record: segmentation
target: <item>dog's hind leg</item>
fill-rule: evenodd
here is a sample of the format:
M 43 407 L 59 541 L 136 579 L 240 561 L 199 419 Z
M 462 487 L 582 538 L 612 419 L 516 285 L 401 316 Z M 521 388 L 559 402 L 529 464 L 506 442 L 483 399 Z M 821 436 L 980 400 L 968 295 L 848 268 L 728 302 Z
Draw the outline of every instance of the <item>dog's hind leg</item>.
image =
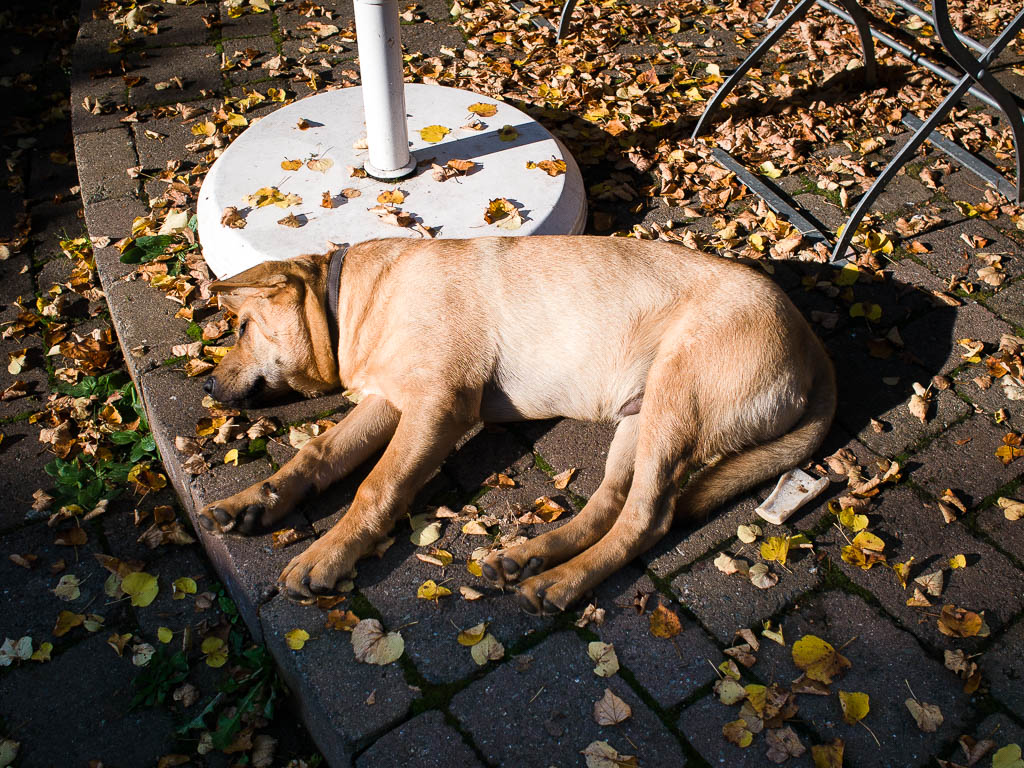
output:
M 348 474 L 388 442 L 396 429 L 400 412 L 383 397 L 372 395 L 364 399 L 337 424 L 302 447 L 299 452 L 272 476 L 231 497 L 208 505 L 200 512 L 199 523 L 207 530 L 229 531 L 233 529 L 248 534 L 270 525 L 285 515 L 311 491 L 321 491 Z
M 649 374 L 644 402 L 638 415 L 635 455 L 632 480 L 621 511 L 607 532 L 594 544 L 566 562 L 523 581 L 519 587 L 519 602 L 529 613 L 554 612 L 562 610 L 660 539 L 671 527 L 680 481 L 693 460 L 694 450 L 698 442 L 698 418 L 691 379 L 677 354 L 671 354 L 656 362 Z
M 533 575 L 568 560 L 594 544 L 610 529 L 624 504 L 632 478 L 638 431 L 639 415 L 631 415 L 620 421 L 610 447 L 602 482 L 580 513 L 558 528 L 506 550 L 493 552 L 480 564 L 485 577 L 501 586 Z

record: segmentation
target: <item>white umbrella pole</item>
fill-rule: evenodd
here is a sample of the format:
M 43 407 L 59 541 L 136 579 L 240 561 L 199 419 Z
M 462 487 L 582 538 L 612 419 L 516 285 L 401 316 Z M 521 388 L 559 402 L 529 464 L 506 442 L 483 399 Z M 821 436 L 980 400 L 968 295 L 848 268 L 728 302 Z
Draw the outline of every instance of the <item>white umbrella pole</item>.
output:
M 369 157 L 364 168 L 371 176 L 382 179 L 396 179 L 406 176 L 414 170 L 416 163 L 409 150 L 402 62 L 400 30 L 397 0 L 354 0 L 354 7 Z

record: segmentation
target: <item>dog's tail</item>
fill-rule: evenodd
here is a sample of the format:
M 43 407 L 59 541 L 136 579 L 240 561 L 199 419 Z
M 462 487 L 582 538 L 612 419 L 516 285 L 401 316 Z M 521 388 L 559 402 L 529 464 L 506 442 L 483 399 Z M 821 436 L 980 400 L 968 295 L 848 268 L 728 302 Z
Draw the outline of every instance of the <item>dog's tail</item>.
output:
M 834 368 L 821 348 L 809 397 L 808 408 L 794 427 L 788 432 L 769 441 L 729 455 L 695 475 L 683 489 L 676 504 L 676 519 L 701 518 L 725 501 L 808 460 L 823 441 L 830 427 L 837 406 L 837 394 Z

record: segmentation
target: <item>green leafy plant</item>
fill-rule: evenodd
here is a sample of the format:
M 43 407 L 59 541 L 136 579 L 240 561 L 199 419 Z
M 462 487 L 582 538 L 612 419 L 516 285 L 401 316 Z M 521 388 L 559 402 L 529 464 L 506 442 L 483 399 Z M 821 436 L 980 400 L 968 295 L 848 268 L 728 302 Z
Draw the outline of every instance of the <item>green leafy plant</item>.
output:
M 148 664 L 140 670 L 133 681 L 135 693 L 129 706 L 129 711 L 140 705 L 153 706 L 163 703 L 170 692 L 187 678 L 189 671 L 189 665 L 184 652 L 179 651 L 172 654 L 164 647 L 158 646 Z

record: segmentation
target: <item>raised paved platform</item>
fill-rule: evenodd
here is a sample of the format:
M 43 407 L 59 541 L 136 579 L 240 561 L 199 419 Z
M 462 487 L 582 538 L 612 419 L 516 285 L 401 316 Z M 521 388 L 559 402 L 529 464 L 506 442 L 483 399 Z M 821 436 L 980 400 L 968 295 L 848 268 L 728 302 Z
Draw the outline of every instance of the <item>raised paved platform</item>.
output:
M 1015 208 L 996 209 L 997 216 L 962 218 L 953 201 L 984 202 L 977 183 L 953 173 L 938 192 L 907 176 L 913 209 L 893 200 L 887 222 L 926 209 L 941 221 L 903 240 L 923 242 L 925 252 L 899 250 L 886 278 L 843 287 L 836 273 L 817 265 L 776 262 L 774 275 L 816 324 L 836 362 L 842 392 L 837 423 L 819 459 L 845 446 L 864 467 L 879 458 L 898 459 L 904 468 L 899 487 L 886 486 L 868 514 L 892 561 L 915 558 L 910 576 L 945 567 L 947 587 L 932 612 L 912 608 L 887 567 L 863 571 L 841 561 L 845 537 L 831 527 L 824 499 L 769 535 L 809 532 L 816 551 L 795 556 L 769 591 L 721 573 L 711 564 L 720 551 L 759 559 L 736 539 L 736 526 L 754 521 L 753 508 L 768 488 L 726 505 L 713 519 L 679 527 L 651 552 L 596 591 L 593 602 L 608 611 L 603 626 L 573 627 L 579 609 L 556 619 L 534 619 L 464 569 L 477 540 L 447 522 L 437 546 L 452 552 L 456 562 L 444 574 L 455 594 L 436 603 L 415 598 L 417 586 L 440 569 L 416 559 L 404 523 L 382 558 L 361 562 L 354 592 L 338 606 L 402 632 L 406 651 L 400 662 L 379 668 L 355 662 L 348 633 L 326 628 L 324 611 L 260 596 L 301 544 L 274 550 L 269 537 L 215 539 L 202 533 L 202 543 L 253 633 L 269 647 L 317 744 L 332 766 L 393 764 L 522 766 L 579 765 L 586 745 L 601 739 L 646 765 L 765 765 L 763 736 L 743 751 L 724 740 L 721 727 L 738 716 L 710 691 L 737 629 L 781 623 L 787 644 L 810 632 L 842 647 L 854 666 L 835 688 L 867 692 L 873 705 L 864 728 L 842 724 L 836 697 L 800 696 L 799 736 L 806 746 L 844 739 L 847 766 L 930 765 L 935 756 L 950 757 L 961 732 L 1012 742 L 1024 724 L 1020 692 L 1024 590 L 1021 522 L 1007 522 L 994 504 L 998 495 L 1017 496 L 1023 459 L 1004 466 L 994 454 L 1006 432 L 1024 427 L 1023 402 L 977 388 L 978 365 L 963 360 L 957 338 L 977 339 L 992 353 L 1005 332 L 1021 333 L 1024 281 Z M 221 58 L 298 56 L 337 86 L 352 83 L 354 44 L 343 32 L 326 51 L 300 32 L 308 19 L 290 2 L 269 13 L 231 18 L 217 4 L 160 5 L 160 31 L 131 54 L 146 80 L 126 88 L 119 74 L 93 74 L 121 60 L 109 51 L 115 28 L 86 0 L 76 56 L 72 112 L 86 220 L 92 237 L 122 239 L 168 185 L 151 177 L 170 161 L 203 164 L 209 145 L 194 153 L 195 131 L 228 98 L 277 87 L 308 94 L 308 72 L 220 68 Z M 188 321 L 173 317 L 179 306 L 141 279 L 110 245 L 95 252 L 114 324 L 145 402 L 168 475 L 189 513 L 266 475 L 293 452 L 284 433 L 271 440 L 267 454 L 233 466 L 222 463 L 226 452 L 246 441 L 204 447 L 209 472 L 191 476 L 174 438 L 194 435 L 203 409 L 200 379 L 186 377 L 171 348 L 188 340 Z M 421 495 L 416 512 L 442 502 L 456 509 L 471 501 L 494 515 L 547 494 L 575 512 L 599 481 L 610 434 L 604 428 L 565 421 L 480 430 L 463 443 Z M 591 193 L 592 229 L 604 230 L 602 214 L 624 223 L 682 218 L 695 199 L 675 209 L 650 201 L 633 213 L 624 209 L 621 171 L 605 161 L 609 152 L 628 165 L 629 141 L 594 140 L 594 124 L 578 120 L 578 104 L 549 119 L 580 162 Z M 406 42 L 418 77 L 452 47 L 465 48 L 460 31 L 492 39 L 471 24 L 455 27 L 443 2 L 429 0 L 413 16 Z M 997 290 L 981 283 L 973 295 L 950 286 L 950 274 L 977 274 L 971 238 L 983 238 L 1002 255 L 1006 282 Z M 344 416 L 346 400 L 336 396 L 245 413 L 246 424 L 271 415 L 288 425 Z M 281 524 L 322 533 L 350 500 L 357 480 L 349 480 Z M 944 602 L 984 612 L 990 636 L 955 640 L 937 632 L 935 616 Z M 797 674 L 786 650 L 762 638 L 762 651 L 743 681 L 788 684 Z M 457 631 L 483 621 L 506 649 L 504 659 L 479 667 L 456 641 Z M 691 26 L 669 35 L 692 65 L 705 61 L 700 50 L 731 45 L 735 32 Z M 985 680 L 971 696 L 942 664 L 944 650 L 974 653 Z M 633 716 L 618 728 L 596 726 L 590 710 L 607 686 L 630 705 Z M 906 678 L 915 695 L 942 708 L 945 724 L 935 733 L 920 733 L 905 709 Z M 927 383 L 940 372 L 954 383 L 935 395 L 926 424 L 907 410 L 911 382 Z M 683 633 L 669 642 L 650 636 L 647 614 L 660 600 L 683 616 Z M 595 638 L 615 644 L 622 670 L 608 681 L 594 676 L 586 645 Z M 944 527 L 935 499 L 953 487 L 970 512 Z M 846 290 L 883 311 L 880 325 L 851 315 Z M 152 108 L 177 102 L 206 110 L 188 121 Z M 564 493 L 553 489 L 552 474 L 576 466 L 578 476 Z M 300 651 L 289 650 L 284 634 L 301 627 L 312 637 Z M 710 217 L 727 209 L 706 199 L 708 217 L 694 223 L 693 232 L 711 235 Z M 512 476 L 515 489 L 487 489 L 483 482 L 494 471 Z M 124 105 L 104 115 L 84 110 L 86 97 Z M 667 151 L 635 134 L 648 158 L 667 160 Z M 346 3 L 328 3 L 341 29 L 349 18 Z M 965 553 L 968 568 L 952 572 L 944 562 Z M 463 584 L 485 593 L 475 602 L 458 597 Z M 742 198 L 728 209 L 731 218 L 756 205 Z M 270 101 L 246 113 L 249 120 L 274 108 Z M 650 57 L 658 46 L 641 46 L 625 52 Z M 801 190 L 827 210 L 834 200 Z M 903 344 L 879 341 L 895 327 Z M 216 318 L 210 309 L 198 311 L 199 325 Z M 649 177 L 632 171 L 631 184 L 651 183 Z M 174 75 L 183 87 L 156 89 Z M 124 170 L 141 165 L 146 172 L 133 179 Z M 809 752 L 788 765 L 810 765 Z M 119 121 L 135 109 L 140 123 Z M 845 488 L 837 476 L 829 499 Z

